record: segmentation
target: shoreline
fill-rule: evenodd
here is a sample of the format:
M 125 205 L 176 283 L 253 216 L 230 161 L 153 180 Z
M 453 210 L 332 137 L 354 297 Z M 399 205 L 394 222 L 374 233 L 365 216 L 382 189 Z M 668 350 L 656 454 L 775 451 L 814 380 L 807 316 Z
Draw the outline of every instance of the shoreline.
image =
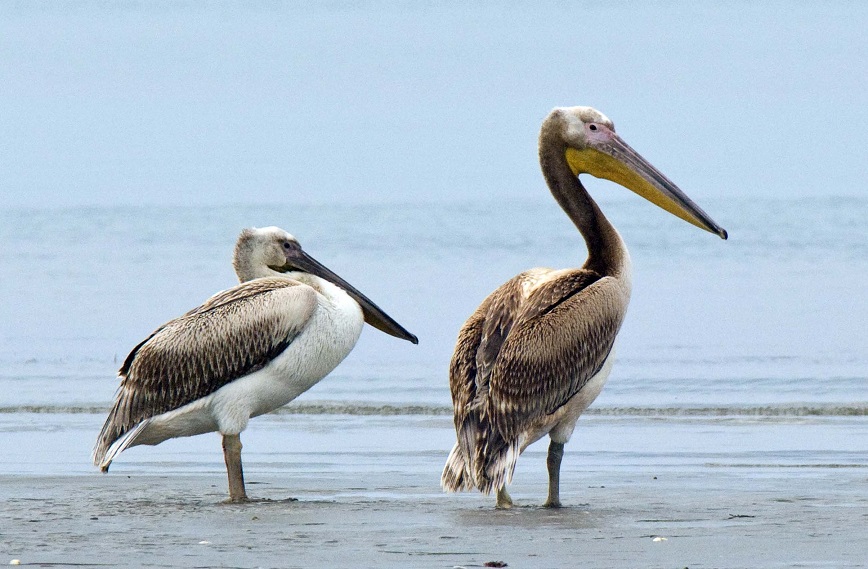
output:
M 256 419 L 242 436 L 248 495 L 261 501 L 240 505 L 225 504 L 226 478 L 218 435 L 203 435 L 125 451 L 104 476 L 88 463 L 90 446 L 103 418 L 99 415 L 58 415 L 55 424 L 45 424 L 44 416 L 21 414 L 0 424 L 0 446 L 9 450 L 0 460 L 0 565 L 17 558 L 24 565 L 141 567 L 480 567 L 499 560 L 514 568 L 589 567 L 662 568 L 865 567 L 868 551 L 863 533 L 868 521 L 868 431 L 863 417 L 798 417 L 783 422 L 753 419 L 582 417 L 563 460 L 560 494 L 566 507 L 555 511 L 539 508 L 546 494 L 545 444 L 532 445 L 519 461 L 510 491 L 518 507 L 508 511 L 494 511 L 494 498 L 477 493 L 443 494 L 438 479 L 454 435 L 449 417 L 273 414 Z
M 128 474 L 79 476 L 0 476 L 3 496 L 0 564 L 18 558 L 23 565 L 245 567 L 480 567 L 489 562 L 504 562 L 510 567 L 747 567 L 864 566 L 867 549 L 863 533 L 868 503 L 864 493 L 866 469 L 763 473 L 759 472 L 679 475 L 644 472 L 593 474 L 593 484 L 572 472 L 565 482 L 565 508 L 547 511 L 536 504 L 544 498 L 544 484 L 515 484 L 510 489 L 519 507 L 506 511 L 493 510 L 493 498 L 476 494 L 444 495 L 426 479 L 389 472 L 348 472 L 304 477 L 258 473 L 249 477 L 249 494 L 262 500 L 240 505 L 223 503 L 226 482 L 221 474 L 169 475 Z

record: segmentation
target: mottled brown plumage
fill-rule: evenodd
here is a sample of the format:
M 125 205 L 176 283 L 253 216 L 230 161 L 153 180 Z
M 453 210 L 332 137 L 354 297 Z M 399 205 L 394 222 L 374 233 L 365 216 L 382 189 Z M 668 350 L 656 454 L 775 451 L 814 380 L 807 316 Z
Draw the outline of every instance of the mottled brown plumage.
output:
M 202 305 L 163 325 L 130 352 L 119 372 L 121 382 L 115 402 L 100 434 L 94 454 L 96 460 L 101 460 L 111 445 L 144 420 L 176 409 L 212 393 L 234 380 L 259 370 L 279 355 L 300 332 L 316 306 L 315 291 L 295 281 L 282 278 L 259 278 L 218 293 Z M 292 303 L 300 308 L 295 319 L 268 308 L 275 303 Z
M 541 417 L 552 413 L 571 399 L 600 368 L 610 351 L 624 314 L 621 302 L 609 302 L 609 297 L 621 295 L 611 280 L 600 282 L 600 276 L 588 271 L 575 270 L 541 284 L 521 305 L 514 328 L 503 344 L 490 380 L 493 426 L 508 439 L 518 437 L 523 424 L 536 421 Z M 594 291 L 604 302 L 598 305 L 593 302 L 595 295 L 580 295 L 595 283 L 599 283 Z M 570 315 L 582 311 L 588 317 L 578 320 Z
M 584 238 L 589 255 L 581 268 L 563 270 L 535 269 L 519 274 L 489 295 L 461 328 L 449 372 L 457 439 L 440 480 L 447 492 L 477 488 L 486 493 L 496 489 L 498 508 L 512 505 L 504 486 L 510 482 L 518 455 L 530 444 L 547 434 L 552 438 L 547 461 L 550 479 L 547 506 L 559 506 L 559 473 L 564 444 L 569 440 L 579 415 L 596 398 L 610 370 L 613 345 L 625 315 L 631 291 L 630 258 L 623 241 L 576 176 L 585 172 L 618 182 L 674 214 L 725 238 L 727 233 L 614 133 L 614 126 L 604 115 L 588 107 L 557 108 L 545 119 L 540 132 L 539 153 L 541 168 L 552 194 Z
M 165 440 L 216 431 L 221 433 L 231 501 L 247 501 L 243 477 L 240 434 L 247 426 L 249 419 L 277 409 L 305 392 L 331 372 L 352 350 L 366 322 L 391 335 L 415 343 L 419 340 L 357 289 L 302 250 L 296 238 L 278 227 L 244 229 L 236 243 L 233 265 L 242 284 L 219 293 L 186 314 L 161 326 L 129 354 L 119 372 L 121 382 L 112 408 L 99 435 L 93 453 L 93 462 L 105 472 L 118 454 L 130 446 L 159 444 Z
M 526 432 L 528 427 L 542 424 L 574 397 L 600 369 L 611 350 L 626 310 L 626 295 L 616 279 L 582 269 L 559 271 L 536 269 L 516 276 L 493 292 L 462 327 L 450 368 L 450 386 L 454 405 L 456 430 L 460 433 L 459 444 L 466 456 L 473 456 L 472 485 L 487 493 L 509 479 L 511 473 L 498 471 L 506 453 L 521 451 L 534 435 Z M 471 479 L 457 481 L 457 486 L 466 488 Z M 575 313 L 585 314 L 587 318 L 576 318 Z

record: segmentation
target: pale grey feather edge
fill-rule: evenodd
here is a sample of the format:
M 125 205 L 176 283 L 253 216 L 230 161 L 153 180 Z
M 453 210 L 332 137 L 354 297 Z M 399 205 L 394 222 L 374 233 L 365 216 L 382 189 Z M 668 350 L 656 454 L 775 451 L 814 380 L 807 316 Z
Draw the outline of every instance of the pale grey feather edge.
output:
M 316 306 L 316 293 L 312 288 L 290 279 L 269 277 L 246 282 L 216 294 L 200 306 L 162 326 L 131 351 L 119 373 L 121 383 L 117 391 L 114 404 L 102 428 L 93 452 L 94 463 L 106 470 L 113 456 L 134 442 L 135 437 L 124 436 L 148 418 L 173 410 L 213 392 L 230 382 L 261 368 L 285 349 L 304 328 Z M 278 313 L 267 310 L 271 303 L 287 304 L 293 306 Z M 125 444 L 113 444 L 123 438 Z
M 145 419 L 136 425 L 111 443 L 106 450 L 102 453 L 102 457 L 99 460 L 95 455 L 93 458 L 95 465 L 100 467 L 103 472 L 107 472 L 114 457 L 124 451 L 138 436 L 148 425 L 152 419 Z

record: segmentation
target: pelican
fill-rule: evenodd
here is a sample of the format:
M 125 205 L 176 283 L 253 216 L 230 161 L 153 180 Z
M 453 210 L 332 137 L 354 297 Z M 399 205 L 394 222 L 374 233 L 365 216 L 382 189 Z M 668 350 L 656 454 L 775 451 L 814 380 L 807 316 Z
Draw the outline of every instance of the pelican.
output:
M 565 443 L 569 441 L 579 416 L 598 396 L 611 370 L 613 345 L 625 315 L 631 291 L 631 262 L 625 243 L 577 178 L 584 173 L 616 182 L 687 222 L 726 239 L 728 234 L 674 184 L 623 141 L 608 118 L 591 107 L 555 108 L 542 123 L 539 141 L 539 157 L 543 175 L 553 195 L 585 240 L 589 255 L 581 268 L 560 269 L 535 268 L 515 276 L 487 297 L 461 328 L 450 367 L 450 383 L 457 440 L 448 458 L 440 481 L 445 491 L 478 489 L 487 495 L 494 489 L 497 508 L 509 508 L 513 504 L 505 486 L 511 483 L 516 461 L 526 447 L 548 434 L 550 438 L 547 459 L 549 483 L 546 507 L 559 507 L 560 467 Z
M 116 456 L 129 446 L 158 444 L 168 439 L 216 431 L 221 433 L 231 502 L 247 501 L 242 468 L 240 435 L 251 418 L 277 409 L 312 387 L 335 368 L 353 349 L 365 322 L 392 336 L 417 343 L 416 338 L 355 288 L 307 254 L 293 236 L 278 227 L 244 229 L 236 243 L 233 264 L 241 284 L 212 296 L 204 304 L 160 327 L 131 351 L 119 371 L 120 384 L 113 406 L 100 433 L 93 452 L 93 462 L 105 473 Z

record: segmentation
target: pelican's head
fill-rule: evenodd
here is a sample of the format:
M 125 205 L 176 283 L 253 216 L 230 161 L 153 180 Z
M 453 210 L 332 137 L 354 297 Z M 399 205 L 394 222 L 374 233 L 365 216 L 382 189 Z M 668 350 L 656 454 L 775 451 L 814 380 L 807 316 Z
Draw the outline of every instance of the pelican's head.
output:
M 277 227 L 244 229 L 237 240 L 233 262 L 239 281 L 243 282 L 257 278 L 289 273 L 301 273 L 298 280 L 311 281 L 314 285 L 316 280 L 302 277 L 309 274 L 326 281 L 342 289 L 359 304 L 367 323 L 388 334 L 418 344 L 418 338 L 404 328 L 358 290 L 305 252 L 296 238 L 289 233 Z
M 541 133 L 541 145 L 546 137 L 557 137 L 564 142 L 565 158 L 574 175 L 585 173 L 612 181 L 629 189 L 667 211 L 726 240 L 727 232 L 715 222 L 671 181 L 628 145 L 617 135 L 612 121 L 600 112 L 590 107 L 578 107 L 555 108 L 544 121 Z
M 244 229 L 237 240 L 233 260 L 233 265 L 241 282 L 265 276 L 269 276 L 276 272 L 283 273 L 288 271 L 287 264 L 287 251 L 300 247 L 296 238 L 281 228 L 273 227 Z

